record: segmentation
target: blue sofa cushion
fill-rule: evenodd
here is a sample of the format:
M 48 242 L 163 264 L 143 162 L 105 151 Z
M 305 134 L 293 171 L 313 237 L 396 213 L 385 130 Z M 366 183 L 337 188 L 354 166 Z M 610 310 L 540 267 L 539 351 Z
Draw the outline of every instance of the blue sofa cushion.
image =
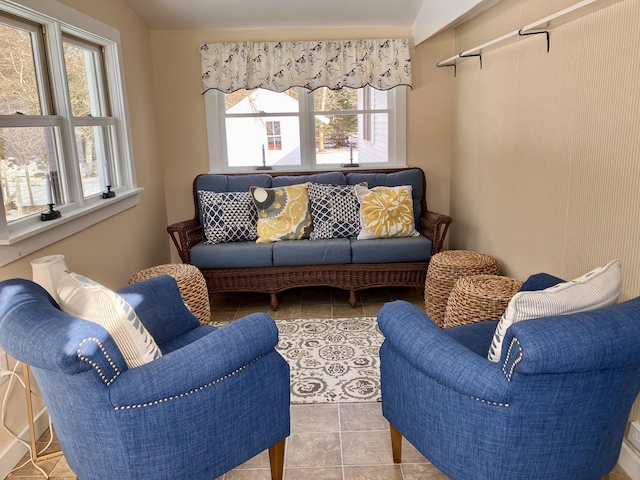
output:
M 191 264 L 201 269 L 210 268 L 237 268 L 260 267 L 268 267 L 273 266 L 273 243 L 256 244 L 255 242 L 243 242 L 223 243 L 215 245 L 208 245 L 203 242 L 200 242 L 190 249 Z
M 423 182 L 423 175 L 421 170 L 416 168 L 412 168 L 403 171 L 388 173 L 361 173 L 355 172 L 347 174 L 346 179 L 348 185 L 354 185 L 365 182 L 368 184 L 368 188 L 373 188 L 377 186 L 384 186 L 391 187 L 407 185 L 411 185 L 412 191 L 413 205 L 416 229 L 420 232 L 422 210 L 421 212 L 421 201 L 424 195 Z
M 196 183 L 196 191 L 203 190 L 218 192 L 234 192 L 249 191 L 250 186 L 257 186 L 267 188 L 272 187 L 272 177 L 267 174 L 256 174 L 240 175 L 236 176 L 220 174 L 208 174 L 199 176 Z
M 311 240 L 337 238 L 356 238 L 360 231 L 360 218 L 359 214 L 360 206 L 353 186 L 341 185 L 328 185 L 311 183 L 308 190 L 313 226 L 313 230 L 310 236 Z
M 371 263 L 421 262 L 422 261 L 428 261 L 431 257 L 432 245 L 432 241 L 421 235 L 416 237 L 391 238 L 364 240 L 350 240 L 351 244 L 351 254 L 352 262 L 356 264 Z
M 277 187 L 293 185 L 309 182 L 314 183 L 323 184 L 346 185 L 346 177 L 340 172 L 323 172 L 321 173 L 305 175 L 279 176 L 273 177 L 272 186 Z
M 351 262 L 351 253 L 349 239 L 323 239 L 321 240 L 298 240 L 292 241 L 276 242 L 273 247 L 273 260 L 274 266 L 322 265 L 343 264 L 347 264 Z

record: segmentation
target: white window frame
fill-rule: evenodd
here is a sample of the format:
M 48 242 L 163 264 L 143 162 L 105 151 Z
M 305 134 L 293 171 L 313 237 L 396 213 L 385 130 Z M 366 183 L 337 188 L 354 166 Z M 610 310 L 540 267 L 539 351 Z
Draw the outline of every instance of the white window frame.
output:
M 121 45 L 120 32 L 113 28 L 54 0 L 41 1 L 33 0 L 0 0 L 0 11 L 44 26 L 45 49 L 48 60 L 48 75 L 57 115 L 32 116 L 16 115 L 0 116 L 0 127 L 33 126 L 43 126 L 43 121 L 57 127 L 61 149 L 59 161 L 65 180 L 61 186 L 65 196 L 65 204 L 54 207 L 63 214 L 61 218 L 42 222 L 39 215 L 33 215 L 7 223 L 0 191 L 0 267 L 81 231 L 138 204 L 141 190 L 136 182 Z M 105 80 L 110 102 L 108 118 L 73 118 L 66 82 L 65 66 L 62 46 L 64 33 L 79 38 L 101 47 L 104 51 Z M 109 126 L 115 130 L 114 158 L 111 167 L 111 176 L 117 186 L 111 189 L 116 193 L 116 197 L 104 199 L 100 194 L 83 198 L 79 170 L 78 154 L 74 138 L 74 126 L 80 125 Z
M 376 113 L 388 112 L 388 158 L 389 162 L 364 163 L 360 162 L 359 167 L 369 169 L 381 169 L 406 166 L 406 86 L 401 86 L 388 90 L 387 105 L 387 110 L 350 110 L 330 112 L 314 112 L 313 95 L 303 88 L 298 95 L 299 103 L 299 114 L 289 113 L 284 114 L 272 113 L 260 115 L 274 117 L 281 115 L 292 116 L 298 115 L 300 122 L 300 146 L 301 162 L 300 166 L 292 165 L 279 167 L 274 165 L 271 171 L 323 171 L 340 169 L 340 165 L 316 164 L 315 135 L 315 122 L 314 115 L 319 114 L 328 115 L 332 113 L 343 115 L 347 114 Z M 225 122 L 226 116 L 224 93 L 217 90 L 209 90 L 204 94 L 206 115 L 209 156 L 210 173 L 242 173 L 255 171 L 253 167 L 232 167 L 228 165 Z

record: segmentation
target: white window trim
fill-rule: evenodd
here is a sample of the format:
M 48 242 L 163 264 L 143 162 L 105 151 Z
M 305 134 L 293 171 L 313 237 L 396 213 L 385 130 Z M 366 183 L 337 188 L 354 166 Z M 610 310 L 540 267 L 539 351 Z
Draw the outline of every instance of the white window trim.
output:
M 217 90 L 210 90 L 204 94 L 206 117 L 210 173 L 236 173 L 257 172 L 253 167 L 228 167 L 227 162 L 227 154 L 224 122 L 225 102 L 223 93 Z M 386 110 L 358 110 L 357 113 L 368 112 L 374 113 L 389 112 L 388 150 L 389 162 L 381 163 L 360 163 L 360 167 L 364 169 L 381 169 L 406 166 L 406 87 L 400 86 L 388 91 L 388 105 Z M 316 164 L 315 144 L 311 142 L 301 142 L 300 148 L 301 158 L 301 166 L 272 167 L 271 171 L 328 171 L 340 169 L 340 165 Z M 300 123 L 301 138 L 302 132 L 306 132 L 307 138 L 315 138 L 315 129 L 312 115 L 303 115 L 302 111 L 308 111 L 312 108 L 311 95 L 303 95 L 298 98 L 301 112 L 298 116 Z M 282 115 L 291 116 L 297 114 L 293 113 L 282 114 L 274 113 L 273 117 Z M 339 114 L 348 114 L 350 111 L 340 111 Z
M 114 123 L 119 140 L 116 154 L 118 161 L 112 168 L 117 173 L 121 185 L 112 189 L 117 197 L 102 199 L 99 195 L 86 198 L 70 198 L 67 204 L 54 207 L 63 214 L 59 219 L 43 222 L 36 216 L 27 217 L 9 225 L 4 221 L 0 222 L 0 267 L 94 225 L 137 205 L 139 201 L 139 193 L 144 189 L 137 187 L 133 154 L 120 34 L 118 30 L 54 0 L 0 0 L 0 11 L 45 25 L 50 35 L 61 44 L 63 32 L 104 46 L 106 40 L 104 59 L 112 109 L 110 123 Z M 74 120 L 70 112 L 65 112 L 61 122 L 63 130 L 73 131 Z M 51 63 L 55 75 L 61 75 L 64 70 L 63 58 Z M 69 142 L 68 136 L 63 135 L 66 151 L 71 151 L 76 155 L 74 142 Z M 66 96 L 64 89 L 54 90 L 54 95 Z M 0 201 L 0 215 L 5 218 L 3 205 Z M 62 169 L 68 161 L 62 159 Z

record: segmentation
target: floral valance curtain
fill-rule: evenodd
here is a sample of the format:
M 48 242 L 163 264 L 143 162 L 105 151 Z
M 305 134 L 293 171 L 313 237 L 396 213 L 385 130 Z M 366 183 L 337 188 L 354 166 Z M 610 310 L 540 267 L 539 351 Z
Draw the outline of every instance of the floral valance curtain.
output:
M 263 88 L 278 92 L 282 92 L 292 87 L 302 87 L 312 90 L 322 87 L 337 89 L 344 87 L 359 88 L 369 85 L 380 90 L 387 90 L 400 85 L 411 86 L 411 69 L 408 39 L 367 39 L 294 42 L 251 42 L 202 44 L 201 49 L 202 73 L 202 93 L 214 88 L 227 94 L 242 89 Z

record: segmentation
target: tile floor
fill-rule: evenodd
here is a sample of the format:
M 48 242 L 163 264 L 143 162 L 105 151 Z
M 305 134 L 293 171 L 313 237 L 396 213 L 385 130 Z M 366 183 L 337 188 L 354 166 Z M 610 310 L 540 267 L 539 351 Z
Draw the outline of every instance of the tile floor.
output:
M 388 423 L 382 416 L 380 403 L 291 405 L 291 434 L 287 441 L 285 460 L 285 480 L 448 480 L 432 465 L 407 441 L 403 441 L 403 464 L 393 464 Z M 361 292 L 355 309 L 348 304 L 348 293 L 332 288 L 300 288 L 280 294 L 280 307 L 276 312 L 270 309 L 268 296 L 260 294 L 218 294 L 211 298 L 212 318 L 222 322 L 232 321 L 252 312 L 264 311 L 276 319 L 303 318 L 333 318 L 363 316 L 375 316 L 385 302 L 398 299 L 406 300 L 424 308 L 421 289 L 398 288 L 394 289 L 375 289 Z M 266 451 L 216 480 L 269 480 L 270 476 L 268 455 Z M 42 460 L 38 464 L 49 476 L 50 480 L 70 480 L 76 478 L 63 457 Z M 31 480 L 44 477 L 30 463 L 6 477 L 15 480 Z M 619 466 L 611 474 L 611 480 L 631 480 Z M 54 442 L 49 450 L 56 450 L 60 447 Z

